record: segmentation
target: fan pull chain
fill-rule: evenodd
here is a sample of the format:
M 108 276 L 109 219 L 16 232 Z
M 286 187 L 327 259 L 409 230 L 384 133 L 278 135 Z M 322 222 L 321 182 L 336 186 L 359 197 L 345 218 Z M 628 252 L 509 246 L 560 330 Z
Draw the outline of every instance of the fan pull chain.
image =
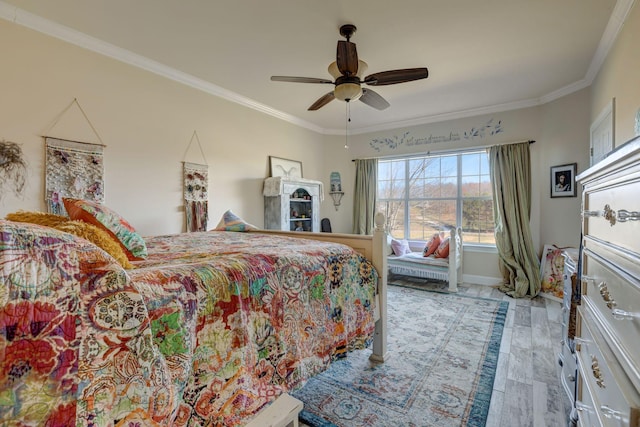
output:
M 350 114 L 350 102 L 346 102 L 346 111 L 345 130 L 345 144 L 344 148 L 349 150 L 348 141 L 348 126 L 351 121 Z

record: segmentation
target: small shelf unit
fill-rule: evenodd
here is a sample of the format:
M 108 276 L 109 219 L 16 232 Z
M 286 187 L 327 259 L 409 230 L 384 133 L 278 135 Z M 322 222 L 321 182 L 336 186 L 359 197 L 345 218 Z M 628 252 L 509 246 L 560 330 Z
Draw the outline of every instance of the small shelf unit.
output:
M 265 181 L 265 188 L 280 188 L 276 195 L 274 191 L 264 195 L 264 220 L 265 228 L 277 230 L 320 232 L 319 206 L 322 183 L 308 180 L 301 181 L 295 180 L 285 180 L 279 177 L 279 185 L 269 185 Z M 274 178 L 266 178 L 271 181 Z

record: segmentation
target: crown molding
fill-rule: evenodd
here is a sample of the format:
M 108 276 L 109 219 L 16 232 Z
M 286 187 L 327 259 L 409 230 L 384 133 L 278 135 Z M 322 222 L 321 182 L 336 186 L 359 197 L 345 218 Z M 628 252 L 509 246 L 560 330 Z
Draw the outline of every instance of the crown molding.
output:
M 636 0 L 617 0 L 604 32 L 586 74 L 585 79 L 589 85 L 593 82 L 616 39 L 635 1 Z
M 127 50 L 116 46 L 36 15 L 0 1 L 0 18 L 62 40 L 69 43 L 172 80 L 204 92 L 227 100 L 319 133 L 323 133 L 324 129 L 314 124 L 294 116 L 275 109 L 206 81 Z
M 91 51 L 95 52 L 175 81 L 199 90 L 321 134 L 334 135 L 344 135 L 344 129 L 323 128 L 293 115 L 283 112 L 189 74 L 180 71 L 145 57 L 126 50 L 26 11 L 0 0 L 0 18 L 62 40 Z M 381 124 L 364 128 L 349 130 L 352 135 L 420 125 L 536 106 L 544 104 L 590 86 L 597 75 L 609 51 L 613 45 L 635 0 L 617 0 L 615 6 L 584 79 L 577 81 L 536 99 L 531 99 L 427 116 Z
M 411 119 L 391 122 L 369 127 L 349 130 L 350 134 L 354 135 L 409 127 L 471 117 L 531 107 L 540 105 L 540 99 L 530 99 L 481 107 L 438 114 Z M 344 129 L 333 129 L 325 132 L 326 134 L 339 135 L 344 135 Z

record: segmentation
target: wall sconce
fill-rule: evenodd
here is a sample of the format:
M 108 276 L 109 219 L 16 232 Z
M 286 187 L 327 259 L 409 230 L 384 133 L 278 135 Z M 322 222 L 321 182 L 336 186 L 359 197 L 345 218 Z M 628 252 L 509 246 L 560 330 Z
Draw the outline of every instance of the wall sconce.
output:
M 340 207 L 341 198 L 343 197 L 344 193 L 345 192 L 339 191 L 330 191 L 329 193 L 333 201 L 334 206 L 337 212 L 339 205 Z
M 330 177 L 330 189 L 329 193 L 333 201 L 335 209 L 337 211 L 344 193 L 342 190 L 341 178 L 339 172 L 331 172 Z

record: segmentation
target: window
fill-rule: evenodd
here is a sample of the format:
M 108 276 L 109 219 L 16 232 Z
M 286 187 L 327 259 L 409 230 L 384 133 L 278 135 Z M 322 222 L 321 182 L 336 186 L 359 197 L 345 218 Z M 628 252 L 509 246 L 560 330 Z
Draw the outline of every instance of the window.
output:
M 493 206 L 488 157 L 484 150 L 464 153 L 385 160 L 378 160 L 377 210 L 385 214 L 388 230 L 393 237 L 414 240 L 428 240 L 435 232 L 461 226 L 464 232 L 464 242 L 495 245 L 493 214 Z

